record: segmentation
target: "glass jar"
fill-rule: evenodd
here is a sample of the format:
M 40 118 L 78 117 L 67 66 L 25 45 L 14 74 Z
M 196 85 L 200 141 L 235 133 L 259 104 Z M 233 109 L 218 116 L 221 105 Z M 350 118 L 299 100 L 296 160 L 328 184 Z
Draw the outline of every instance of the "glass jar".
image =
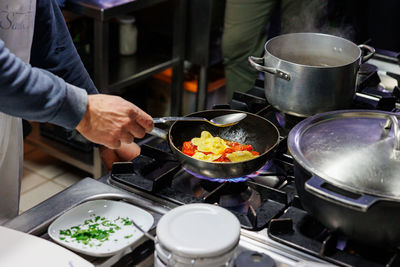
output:
M 137 49 L 137 38 L 138 32 L 137 28 L 135 24 L 135 17 L 133 16 L 129 16 L 125 15 L 127 16 L 122 16 L 118 17 L 119 27 L 119 53 L 122 55 L 133 55 L 136 53 Z

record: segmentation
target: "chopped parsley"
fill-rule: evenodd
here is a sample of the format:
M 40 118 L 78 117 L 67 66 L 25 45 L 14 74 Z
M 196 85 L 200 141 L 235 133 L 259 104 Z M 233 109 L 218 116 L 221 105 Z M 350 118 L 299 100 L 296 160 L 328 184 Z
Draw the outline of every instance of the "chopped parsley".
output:
M 60 237 L 59 238 L 65 242 L 69 242 L 70 241 L 84 244 L 85 245 L 89 245 L 90 247 L 97 246 L 101 246 L 104 241 L 110 240 L 110 235 L 121 229 L 121 226 L 132 225 L 131 219 L 127 217 L 125 218 L 119 217 L 113 220 L 108 220 L 107 218 L 98 216 L 92 214 L 89 219 L 84 220 L 83 224 L 70 227 L 69 229 L 61 230 L 59 232 Z M 125 238 L 131 238 L 133 234 L 125 236 Z M 113 239 L 114 241 L 118 241 L 118 239 Z
M 132 221 L 127 217 L 125 218 L 121 218 L 122 222 L 123 220 L 124 225 L 132 225 Z

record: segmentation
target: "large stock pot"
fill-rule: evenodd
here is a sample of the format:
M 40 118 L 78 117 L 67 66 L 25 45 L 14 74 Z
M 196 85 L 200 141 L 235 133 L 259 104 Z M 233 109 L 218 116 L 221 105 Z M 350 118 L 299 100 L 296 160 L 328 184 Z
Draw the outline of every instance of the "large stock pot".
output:
M 327 111 L 350 108 L 355 92 L 356 77 L 360 64 L 372 57 L 375 51 L 372 47 L 365 45 L 357 45 L 348 40 L 331 35 L 316 33 L 291 33 L 278 36 L 267 41 L 265 45 L 265 53 L 263 58 L 249 57 L 250 64 L 256 69 L 265 73 L 265 92 L 267 100 L 276 108 L 288 114 L 304 117 Z M 369 50 L 368 54 L 363 56 L 362 49 Z
M 328 228 L 343 234 L 351 239 L 377 246 L 389 246 L 396 247 L 400 245 L 400 132 L 399 120 L 400 114 L 360 110 L 336 111 L 315 115 L 302 121 L 291 130 L 288 139 L 288 148 L 295 161 L 295 180 L 296 188 L 302 204 L 305 209 Z

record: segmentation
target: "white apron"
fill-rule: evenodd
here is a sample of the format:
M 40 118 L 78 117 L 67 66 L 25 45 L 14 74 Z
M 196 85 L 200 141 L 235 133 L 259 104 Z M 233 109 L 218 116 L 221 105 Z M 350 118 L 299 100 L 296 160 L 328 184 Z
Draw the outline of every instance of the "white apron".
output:
M 22 122 L 20 118 L 13 117 L 0 112 L 0 225 L 6 221 L 18 215 L 20 189 L 23 161 L 23 145 Z M 0 0 L 0 38 L 5 42 L 5 46 L 13 53 L 24 61 L 28 63 L 30 58 L 30 53 L 33 36 L 34 22 L 36 6 L 36 0 Z

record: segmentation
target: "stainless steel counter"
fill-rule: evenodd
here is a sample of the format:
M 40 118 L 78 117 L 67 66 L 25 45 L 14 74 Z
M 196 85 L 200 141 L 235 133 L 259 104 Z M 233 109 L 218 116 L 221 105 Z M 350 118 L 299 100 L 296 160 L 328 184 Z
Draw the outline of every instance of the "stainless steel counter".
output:
M 122 200 L 147 210 L 156 218 L 154 225 L 155 225 L 162 214 L 166 213 L 169 210 L 152 201 L 131 193 L 125 192 L 124 190 L 118 189 L 101 182 L 103 180 L 98 181 L 91 178 L 86 178 L 32 208 L 23 213 L 12 220 L 8 221 L 4 226 L 24 232 L 36 235 L 40 235 L 47 230 L 47 226 L 58 217 L 70 209 L 86 201 L 98 199 L 107 199 Z
M 41 237 L 45 239 L 50 239 L 47 233 L 48 226 L 58 217 L 70 209 L 86 201 L 98 199 L 112 199 L 127 202 L 144 209 L 151 213 L 154 218 L 154 223 L 150 231 L 151 234 L 155 235 L 156 226 L 161 216 L 167 212 L 176 205 L 160 199 L 152 199 L 130 192 L 112 186 L 108 184 L 108 177 L 106 176 L 98 180 L 86 178 L 50 198 L 27 211 L 12 220 L 7 222 L 4 226 Z M 311 260 L 314 262 L 322 262 L 310 256 L 289 249 L 270 241 L 265 233 L 253 232 L 242 230 L 239 246 L 237 250 L 237 254 L 245 250 L 257 251 L 268 255 L 276 261 L 278 267 L 297 266 L 295 265 L 305 260 Z M 144 237 L 134 246 L 126 248 L 125 250 L 111 257 L 97 258 L 80 255 L 97 266 L 111 266 L 118 262 L 118 266 L 153 266 L 153 250 L 151 242 Z M 128 258 L 140 260 L 133 265 L 131 260 L 126 265 L 119 263 L 128 257 Z
M 110 199 L 124 201 L 147 210 L 154 218 L 154 223 L 149 233 L 155 234 L 155 228 L 162 215 L 169 210 L 151 201 L 105 184 L 106 176 L 99 181 L 90 178 L 86 178 L 50 198 L 25 212 L 12 220 L 3 225 L 3 226 L 31 234 L 50 240 L 47 231 L 48 226 L 57 218 L 70 209 L 84 202 L 99 199 Z M 110 266 L 117 262 L 127 255 L 133 253 L 138 250 L 137 255 L 147 248 L 140 247 L 146 240 L 144 236 L 135 246 L 127 248 L 121 252 L 111 257 L 100 258 L 96 258 L 83 255 L 80 255 L 97 266 Z M 142 266 L 152 266 L 152 251 L 151 249 L 151 255 L 144 259 Z

